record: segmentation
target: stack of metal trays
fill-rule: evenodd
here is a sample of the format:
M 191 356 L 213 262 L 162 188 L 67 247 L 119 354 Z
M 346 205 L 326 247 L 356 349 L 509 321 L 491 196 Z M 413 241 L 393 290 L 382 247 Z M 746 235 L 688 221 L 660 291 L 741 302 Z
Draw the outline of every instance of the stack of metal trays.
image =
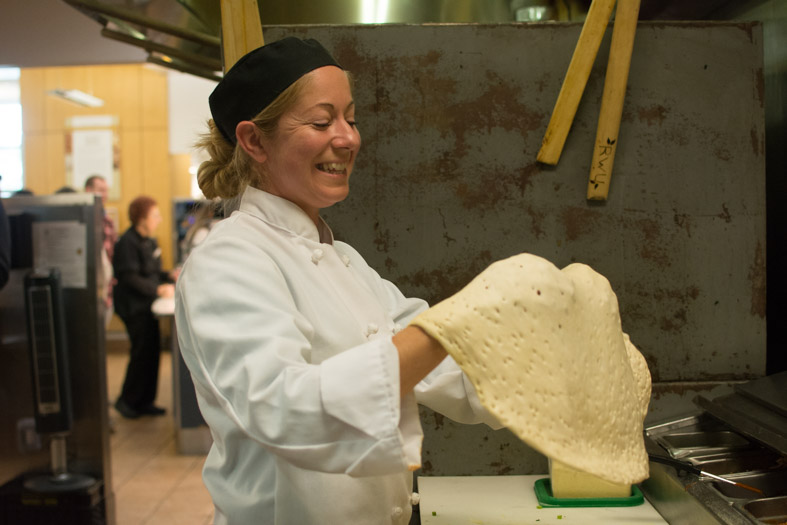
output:
M 698 396 L 694 402 L 710 414 L 728 424 L 739 432 L 787 456 L 787 371 L 745 383 L 736 386 L 734 393 L 711 400 Z
M 672 524 L 787 524 L 787 388 L 780 386 L 787 382 L 787 374 L 777 374 L 736 386 L 734 393 L 710 400 L 699 395 L 694 401 L 702 410 L 697 414 L 651 426 L 646 429 L 646 443 L 649 452 L 683 460 L 703 471 L 755 488 L 759 492 L 651 462 L 651 478 L 642 484 L 642 490 L 654 506 Z

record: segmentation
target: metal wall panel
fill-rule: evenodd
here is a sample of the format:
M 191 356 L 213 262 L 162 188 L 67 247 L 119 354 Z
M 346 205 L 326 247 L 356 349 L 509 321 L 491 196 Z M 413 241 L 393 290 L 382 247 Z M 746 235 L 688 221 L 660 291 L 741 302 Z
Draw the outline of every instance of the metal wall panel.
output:
M 765 369 L 765 194 L 762 30 L 757 23 L 639 23 L 609 199 L 603 204 L 589 204 L 585 196 L 611 31 L 607 31 L 558 166 L 540 166 L 535 159 L 582 25 L 549 24 L 264 27 L 266 43 L 290 34 L 318 38 L 356 77 L 357 118 L 364 143 L 353 176 L 350 198 L 324 213 L 338 237 L 353 244 L 379 272 L 407 293 L 435 302 L 455 292 L 493 261 L 524 251 L 546 257 L 560 267 L 575 261 L 587 263 L 608 278 L 618 295 L 624 329 L 647 358 L 654 381 L 727 381 L 761 376 Z M 425 472 L 437 474 L 538 472 L 545 464 L 507 432 L 497 433 L 456 425 L 425 410 Z
M 99 251 L 102 241 L 102 210 L 92 194 L 78 193 L 4 199 L 4 206 L 9 217 L 24 214 L 30 215 L 33 223 L 69 223 L 84 227 L 85 266 L 73 265 L 70 270 L 84 272 L 84 285 L 63 285 L 63 296 L 70 378 L 73 421 L 67 436 L 68 472 L 88 475 L 102 481 L 103 500 L 100 505 L 108 525 L 115 524 L 114 495 L 112 484 L 106 370 L 105 333 L 99 288 L 102 278 Z M 12 270 L 9 282 L 0 292 L 0 421 L 0 485 L 20 475 L 51 473 L 50 443 L 52 435 L 37 435 L 34 426 L 34 397 L 27 336 L 23 280 L 33 267 L 23 267 Z M 74 264 L 70 257 L 52 251 L 49 260 L 62 260 Z M 28 237 L 34 251 L 39 248 Z M 12 246 L 12 252 L 20 246 Z

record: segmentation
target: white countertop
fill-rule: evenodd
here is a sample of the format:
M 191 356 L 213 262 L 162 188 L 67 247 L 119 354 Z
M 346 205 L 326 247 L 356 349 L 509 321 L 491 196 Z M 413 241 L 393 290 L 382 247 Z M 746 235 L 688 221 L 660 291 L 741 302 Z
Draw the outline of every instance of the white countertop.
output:
M 594 525 L 624 524 L 629 525 L 662 525 L 667 523 L 646 499 L 642 505 L 630 507 L 601 507 L 597 508 L 561 507 L 540 507 L 534 491 L 534 482 L 548 475 L 539 475 L 442 477 L 418 477 L 418 491 L 420 495 L 420 512 L 422 525 L 563 525 L 571 524 Z

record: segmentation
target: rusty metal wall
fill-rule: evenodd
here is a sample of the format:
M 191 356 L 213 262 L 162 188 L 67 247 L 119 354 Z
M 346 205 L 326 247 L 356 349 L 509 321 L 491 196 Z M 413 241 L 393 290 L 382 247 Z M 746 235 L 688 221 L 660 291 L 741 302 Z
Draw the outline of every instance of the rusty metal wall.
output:
M 561 267 L 576 260 L 590 265 L 609 279 L 619 298 L 624 329 L 647 358 L 654 381 L 727 381 L 761 376 L 765 370 L 765 192 L 762 30 L 756 23 L 641 23 L 638 27 L 609 201 L 590 205 L 585 197 L 611 30 L 603 43 L 558 166 L 540 166 L 535 159 L 582 25 L 548 24 L 265 27 L 266 42 L 291 34 L 319 38 L 356 77 L 357 117 L 364 144 L 353 174 L 350 198 L 324 213 L 338 237 L 353 244 L 379 272 L 407 293 L 435 302 L 455 292 L 492 261 L 525 251 L 543 256 Z M 459 426 L 425 410 L 425 473 L 462 474 L 544 472 L 545 463 L 509 434 Z

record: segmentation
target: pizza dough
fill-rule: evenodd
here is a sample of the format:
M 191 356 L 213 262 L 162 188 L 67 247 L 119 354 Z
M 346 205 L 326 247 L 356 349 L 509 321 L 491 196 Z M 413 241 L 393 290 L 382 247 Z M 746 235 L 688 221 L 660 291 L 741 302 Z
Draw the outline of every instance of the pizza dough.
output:
M 631 484 L 612 483 L 591 474 L 574 469 L 554 459 L 549 459 L 549 472 L 552 496 L 559 499 L 572 498 L 623 498 L 630 497 L 632 493 Z
M 645 360 L 622 331 L 617 299 L 607 279 L 586 265 L 572 264 L 561 270 L 545 259 L 529 254 L 521 254 L 492 264 L 461 291 L 419 315 L 413 322 L 439 341 L 472 381 L 483 405 L 522 440 L 535 449 L 567 466 L 617 484 L 634 484 L 648 477 L 648 460 L 644 445 L 643 422 L 650 397 L 650 377 Z

